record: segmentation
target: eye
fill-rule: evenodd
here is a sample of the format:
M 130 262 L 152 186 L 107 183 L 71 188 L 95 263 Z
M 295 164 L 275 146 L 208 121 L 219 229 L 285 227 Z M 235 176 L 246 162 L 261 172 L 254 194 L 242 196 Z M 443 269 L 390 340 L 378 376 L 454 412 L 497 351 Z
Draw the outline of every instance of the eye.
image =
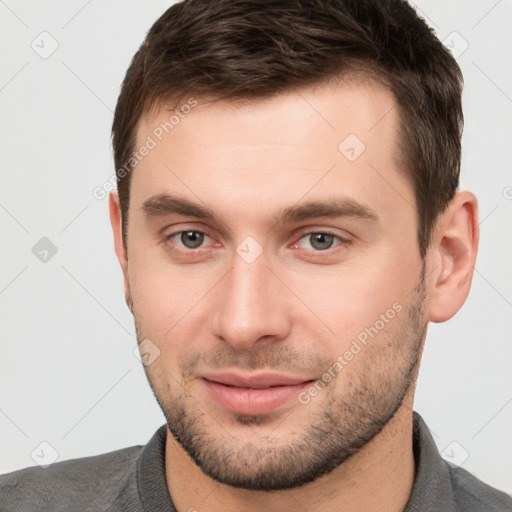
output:
M 170 234 L 168 237 L 168 240 L 172 240 L 179 245 L 187 249 L 196 249 L 200 247 L 206 239 L 211 240 L 209 236 L 202 232 L 194 230 L 186 230 Z
M 297 245 L 302 248 L 308 249 L 312 249 L 316 251 L 325 251 L 333 247 L 341 244 L 348 241 L 344 239 L 337 235 L 331 233 L 325 232 L 313 232 L 305 235 L 300 239 Z M 336 241 L 339 242 L 335 245 L 334 245 Z M 310 247 L 306 247 L 309 243 Z

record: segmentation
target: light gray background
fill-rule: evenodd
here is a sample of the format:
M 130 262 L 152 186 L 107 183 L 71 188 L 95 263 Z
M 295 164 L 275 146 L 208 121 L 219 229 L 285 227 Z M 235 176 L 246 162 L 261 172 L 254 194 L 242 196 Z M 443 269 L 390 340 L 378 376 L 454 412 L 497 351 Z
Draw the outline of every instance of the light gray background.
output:
M 0 474 L 34 464 L 33 453 L 50 462 L 54 453 L 61 460 L 106 452 L 135 444 L 145 444 L 164 419 L 150 391 L 140 362 L 132 354 L 136 345 L 132 318 L 124 303 L 121 274 L 114 253 L 106 200 L 95 200 L 91 191 L 114 173 L 109 136 L 113 111 L 125 70 L 151 24 L 171 3 L 167 1 L 57 1 L 49 2 L 0 0 L 0 49 L 1 166 L 0 219 L 3 246 L 0 252 L 1 374 L 0 432 L 1 436 Z M 418 2 L 420 11 L 441 38 L 453 46 L 465 76 L 465 126 L 462 186 L 475 192 L 480 200 L 481 244 L 470 298 L 457 316 L 447 323 L 430 327 L 415 407 L 425 418 L 445 455 L 494 486 L 512 493 L 512 343 L 512 265 L 512 177 L 511 173 L 512 97 L 511 49 L 512 1 L 481 0 L 463 1 L 430 0 Z M 59 251 L 44 264 L 31 252 L 34 245 L 45 236 L 56 245 Z M 52 50 L 53 39 L 59 44 L 55 52 L 44 60 L 39 54 Z

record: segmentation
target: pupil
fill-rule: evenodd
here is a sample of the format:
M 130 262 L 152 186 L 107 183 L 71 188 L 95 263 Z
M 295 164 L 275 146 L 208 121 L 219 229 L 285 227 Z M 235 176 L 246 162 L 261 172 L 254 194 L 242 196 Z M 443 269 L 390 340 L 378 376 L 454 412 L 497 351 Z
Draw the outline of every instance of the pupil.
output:
M 195 248 L 199 247 L 202 243 L 205 236 L 201 233 L 193 231 L 189 231 L 181 233 L 181 240 L 184 245 L 188 248 Z
M 321 250 L 325 250 L 331 247 L 333 242 L 334 236 L 329 234 L 323 233 L 318 233 L 310 236 L 310 241 L 312 246 L 317 249 Z

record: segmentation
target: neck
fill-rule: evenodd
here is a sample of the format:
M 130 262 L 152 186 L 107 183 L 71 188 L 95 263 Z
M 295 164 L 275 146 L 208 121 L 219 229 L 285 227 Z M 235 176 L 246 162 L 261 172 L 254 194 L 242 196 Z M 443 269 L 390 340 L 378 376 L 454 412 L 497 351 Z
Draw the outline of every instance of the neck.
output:
M 339 510 L 342 502 L 344 512 L 353 512 L 363 510 L 379 510 L 383 512 L 396 512 L 404 510 L 412 491 L 415 469 L 412 445 L 412 402 L 406 398 L 401 407 L 383 430 L 358 452 L 333 471 L 313 482 L 296 489 L 269 492 L 238 489 L 216 482 L 202 472 L 188 456 L 168 431 L 166 445 L 166 478 L 170 494 L 178 512 L 205 510 L 212 512 L 229 510 L 234 511 L 261 511 L 272 512 L 301 507 L 306 510 L 327 512 Z

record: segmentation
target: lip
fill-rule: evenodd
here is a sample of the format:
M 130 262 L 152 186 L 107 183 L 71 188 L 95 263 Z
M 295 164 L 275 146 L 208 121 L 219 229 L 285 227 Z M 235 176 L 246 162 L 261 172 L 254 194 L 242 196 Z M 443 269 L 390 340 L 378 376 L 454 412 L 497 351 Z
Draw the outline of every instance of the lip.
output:
M 304 389 L 311 384 L 312 380 L 273 373 L 264 373 L 249 375 L 242 375 L 229 372 L 223 373 L 206 373 L 201 375 L 200 379 L 204 384 L 211 397 L 228 412 L 247 415 L 257 415 L 268 414 L 288 402 L 295 397 Z

